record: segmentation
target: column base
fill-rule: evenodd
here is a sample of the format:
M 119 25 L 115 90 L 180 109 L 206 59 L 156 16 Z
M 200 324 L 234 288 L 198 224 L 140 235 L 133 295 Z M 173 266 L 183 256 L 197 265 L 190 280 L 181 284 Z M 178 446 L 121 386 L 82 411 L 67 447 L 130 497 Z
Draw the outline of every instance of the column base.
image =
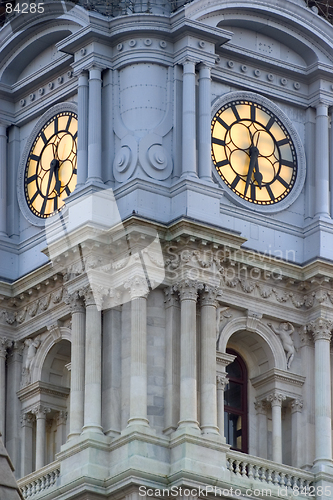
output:
M 201 432 L 200 427 L 199 429 L 199 424 L 197 421 L 191 420 L 183 420 L 178 422 L 178 429 L 176 430 L 186 429 L 188 428 L 200 431 Z
M 79 432 L 74 432 L 70 433 L 67 437 L 67 441 L 69 441 L 79 437 L 82 434 Z
M 142 426 L 149 427 L 149 423 L 148 419 L 139 417 L 133 417 L 128 420 L 128 424 L 127 427 L 134 426 Z
M 184 172 L 183 174 L 182 172 L 180 179 L 189 178 L 193 178 L 198 179 L 198 175 L 194 172 Z
M 316 473 L 323 472 L 333 475 L 333 460 L 331 459 L 323 458 L 319 458 L 314 460 L 312 472 Z
M 93 433 L 102 434 L 104 435 L 102 427 L 98 425 L 93 425 L 94 424 L 90 425 L 85 425 L 82 430 L 82 434 Z
M 217 426 L 209 425 L 203 425 L 205 426 L 201 426 L 202 433 L 205 434 L 215 434 L 220 435 L 219 432 L 219 430 Z

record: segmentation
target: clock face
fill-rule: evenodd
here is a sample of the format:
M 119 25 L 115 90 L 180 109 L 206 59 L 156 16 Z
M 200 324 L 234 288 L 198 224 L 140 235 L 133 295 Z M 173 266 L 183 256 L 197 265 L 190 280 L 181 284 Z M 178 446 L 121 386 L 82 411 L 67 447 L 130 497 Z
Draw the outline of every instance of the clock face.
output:
M 56 114 L 44 125 L 36 137 L 30 150 L 26 164 L 24 176 L 24 182 L 25 198 L 32 213 L 43 220 L 58 212 L 64 205 L 64 201 L 68 195 L 72 193 L 75 188 L 77 180 L 77 115 L 71 111 L 64 111 Z
M 263 105 L 244 99 L 239 99 L 227 103 L 218 110 L 212 120 L 212 159 L 219 176 L 232 191 L 241 198 L 253 204 L 260 205 L 269 205 L 276 204 L 287 197 L 293 188 L 297 175 L 297 160 L 295 148 L 291 136 L 279 118 L 270 110 Z

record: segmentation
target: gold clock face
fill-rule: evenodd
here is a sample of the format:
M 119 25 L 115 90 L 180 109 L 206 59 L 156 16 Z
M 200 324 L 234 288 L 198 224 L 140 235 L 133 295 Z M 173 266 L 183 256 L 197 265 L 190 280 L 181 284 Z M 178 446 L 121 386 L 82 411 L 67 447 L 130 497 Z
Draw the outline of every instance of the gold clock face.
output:
M 248 100 L 239 99 L 228 103 L 219 109 L 213 118 L 211 127 L 212 131 L 212 159 L 218 173 L 228 187 L 241 198 L 256 205 L 270 205 L 275 204 L 286 198 L 293 188 L 297 175 L 297 158 L 294 144 L 288 131 L 279 118 L 271 111 L 264 106 Z
M 30 150 L 25 168 L 24 183 L 26 201 L 32 213 L 41 218 L 47 218 L 58 212 L 63 208 L 65 198 L 75 190 L 77 179 L 77 116 L 73 111 L 58 112 L 44 125 L 38 134 Z

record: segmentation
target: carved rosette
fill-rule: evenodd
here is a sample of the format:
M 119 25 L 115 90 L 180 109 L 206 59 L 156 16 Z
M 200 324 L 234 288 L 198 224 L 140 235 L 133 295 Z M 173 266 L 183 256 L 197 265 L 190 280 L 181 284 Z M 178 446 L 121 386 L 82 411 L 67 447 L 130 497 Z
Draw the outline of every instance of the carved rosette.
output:
M 291 406 L 291 412 L 293 413 L 297 412 L 301 412 L 303 408 L 303 400 L 301 399 L 294 399 L 291 403 L 290 408 Z
M 323 340 L 330 341 L 332 335 L 331 331 L 333 327 L 333 322 L 330 320 L 325 319 L 321 318 L 317 318 L 317 319 L 309 323 L 308 327 L 308 331 L 312 334 L 315 342 L 318 340 Z
M 228 383 L 228 378 L 227 374 L 218 374 L 216 377 L 217 390 L 221 390 L 224 391 L 226 386 Z
M 282 407 L 282 403 L 286 398 L 286 396 L 279 392 L 275 392 L 275 390 L 272 394 L 267 397 L 267 401 L 271 404 L 272 407 L 277 406 Z
M 179 296 L 181 301 L 185 300 L 189 300 L 196 301 L 198 297 L 198 291 L 203 288 L 203 285 L 199 284 L 195 281 L 188 280 L 184 280 L 184 281 L 180 283 L 175 286 L 178 292 L 179 292 Z

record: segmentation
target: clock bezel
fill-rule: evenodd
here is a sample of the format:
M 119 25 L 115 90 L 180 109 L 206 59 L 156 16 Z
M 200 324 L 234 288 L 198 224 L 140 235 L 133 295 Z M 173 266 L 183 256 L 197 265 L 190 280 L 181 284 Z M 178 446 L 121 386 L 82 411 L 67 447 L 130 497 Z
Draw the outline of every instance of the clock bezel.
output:
M 267 205 L 253 203 L 242 198 L 237 194 L 226 184 L 218 173 L 212 158 L 212 165 L 213 177 L 224 190 L 226 197 L 236 204 L 249 210 L 265 214 L 280 212 L 286 209 L 297 200 L 304 186 L 306 171 L 306 164 L 305 153 L 301 139 L 292 122 L 278 106 L 268 99 L 262 96 L 252 92 L 246 92 L 231 92 L 217 98 L 213 103 L 212 110 L 211 121 L 221 108 L 229 103 L 239 100 L 245 100 L 265 107 L 277 117 L 286 129 L 290 136 L 295 149 L 297 162 L 297 173 L 295 181 L 290 193 L 286 195 L 283 199 L 275 203 Z
M 25 192 L 25 171 L 30 152 L 37 136 L 45 124 L 51 119 L 59 113 L 68 112 L 74 112 L 77 116 L 78 112 L 77 105 L 70 102 L 64 102 L 53 106 L 42 115 L 38 120 L 28 138 L 22 154 L 19 167 L 17 184 L 18 196 L 18 202 L 22 213 L 28 222 L 35 226 L 41 227 L 45 227 L 45 221 L 53 217 L 53 214 L 46 218 L 41 218 L 34 214 L 31 210 L 26 199 Z M 63 214 L 66 209 L 66 203 L 61 210 Z

